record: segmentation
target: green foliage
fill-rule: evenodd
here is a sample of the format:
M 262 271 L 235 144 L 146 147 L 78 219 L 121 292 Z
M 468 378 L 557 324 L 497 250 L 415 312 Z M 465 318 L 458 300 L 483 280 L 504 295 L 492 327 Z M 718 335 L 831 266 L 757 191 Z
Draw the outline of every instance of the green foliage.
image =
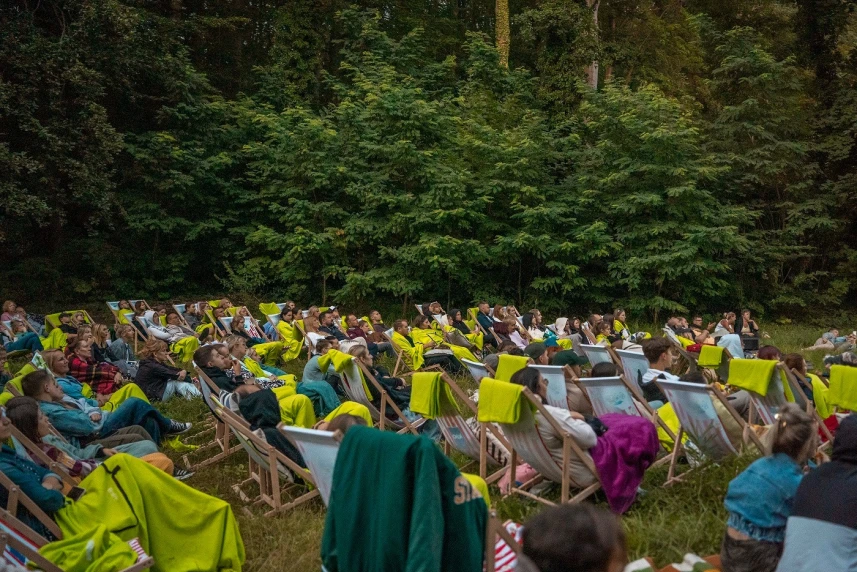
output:
M 0 275 L 10 296 L 27 303 L 30 291 L 54 298 L 177 295 L 225 288 L 251 296 L 360 303 L 381 297 L 404 304 L 433 297 L 461 305 L 485 297 L 569 312 L 600 308 L 618 301 L 649 315 L 745 305 L 782 314 L 817 305 L 833 308 L 853 298 L 855 210 L 855 16 L 850 2 L 773 0 L 626 2 L 602 0 L 597 11 L 584 0 L 519 0 L 508 3 L 512 18 L 511 70 L 500 68 L 494 42 L 494 1 L 478 0 L 439 3 L 410 0 L 307 1 L 185 0 L 149 4 L 135 0 L 12 0 L 0 6 Z M 600 64 L 598 92 L 581 81 L 593 60 Z

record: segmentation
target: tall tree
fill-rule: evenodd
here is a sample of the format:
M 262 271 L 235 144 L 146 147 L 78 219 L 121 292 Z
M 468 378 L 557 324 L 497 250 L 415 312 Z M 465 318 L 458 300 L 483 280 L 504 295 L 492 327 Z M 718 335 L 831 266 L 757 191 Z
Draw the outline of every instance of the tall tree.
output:
M 500 55 L 500 65 L 508 69 L 511 38 L 510 16 L 509 9 L 509 0 L 496 0 L 495 5 L 495 33 L 497 49 Z

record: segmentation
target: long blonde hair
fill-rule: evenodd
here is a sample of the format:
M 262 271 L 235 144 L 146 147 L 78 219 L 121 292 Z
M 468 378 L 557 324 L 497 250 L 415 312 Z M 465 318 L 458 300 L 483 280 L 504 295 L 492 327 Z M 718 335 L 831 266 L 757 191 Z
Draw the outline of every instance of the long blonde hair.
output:
M 813 418 L 794 403 L 788 403 L 780 407 L 771 430 L 765 435 L 766 445 L 771 454 L 782 453 L 786 454 L 800 464 L 809 459 L 818 445 L 817 424 Z
M 92 326 L 92 333 L 94 341 L 99 347 L 104 347 L 109 339 L 109 332 L 108 328 L 105 324 L 97 323 Z
M 168 346 L 164 341 L 154 338 L 149 338 L 146 342 L 142 349 L 138 352 L 138 356 L 142 359 L 146 359 L 150 358 L 156 360 L 156 354 L 162 351 L 168 350 Z
M 50 350 L 44 350 L 40 353 L 50 371 L 53 373 L 54 371 L 54 364 L 57 359 L 64 356 L 63 352 L 58 349 L 54 349 Z

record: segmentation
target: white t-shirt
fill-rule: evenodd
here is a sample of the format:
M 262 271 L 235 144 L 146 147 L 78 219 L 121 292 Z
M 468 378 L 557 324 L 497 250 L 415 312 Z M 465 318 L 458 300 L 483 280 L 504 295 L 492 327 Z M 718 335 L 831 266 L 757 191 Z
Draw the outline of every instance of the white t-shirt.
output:
M 578 446 L 584 450 L 584 454 L 591 459 L 587 451 L 597 444 L 597 436 L 591 426 L 584 421 L 573 418 L 570 411 L 544 404 L 545 408 L 564 430 L 570 434 Z M 538 410 L 536 416 L 538 431 L 545 445 L 556 462 L 560 464 L 563 462 L 563 442 L 562 437 L 556 434 L 554 428 Z M 569 468 L 569 473 L 573 482 L 580 486 L 587 486 L 593 484 L 597 481 L 597 477 L 593 475 L 584 462 L 572 452 Z

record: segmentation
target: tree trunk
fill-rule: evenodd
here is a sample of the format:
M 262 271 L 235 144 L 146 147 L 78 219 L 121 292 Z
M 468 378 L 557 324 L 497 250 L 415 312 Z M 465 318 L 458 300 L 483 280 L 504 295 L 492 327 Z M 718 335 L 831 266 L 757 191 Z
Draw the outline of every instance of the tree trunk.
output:
M 508 0 L 496 0 L 495 14 L 496 18 L 495 27 L 496 45 L 499 53 L 501 66 L 508 68 L 509 53 L 510 47 L 510 26 L 509 5 Z
M 593 60 L 586 70 L 587 82 L 593 90 L 598 88 L 599 64 L 597 60 Z M 593 21 L 595 33 L 598 33 L 598 12 L 600 4 L 600 0 L 586 0 L 587 6 L 592 10 L 593 16 Z

